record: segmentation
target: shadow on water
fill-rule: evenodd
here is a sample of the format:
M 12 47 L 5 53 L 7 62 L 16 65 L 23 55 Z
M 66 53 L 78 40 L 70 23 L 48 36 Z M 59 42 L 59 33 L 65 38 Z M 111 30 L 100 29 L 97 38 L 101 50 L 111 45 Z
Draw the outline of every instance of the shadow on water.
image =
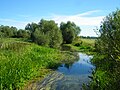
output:
M 72 64 L 68 65 L 70 64 L 61 64 L 55 72 L 47 76 L 42 82 L 38 82 L 36 86 L 38 86 L 37 89 L 38 90 L 83 90 L 82 85 L 84 84 L 82 83 L 87 84 L 90 80 L 91 79 L 87 77 L 90 76 L 92 74 L 92 70 L 96 67 L 89 61 L 93 58 L 93 56 L 89 56 L 85 54 L 81 53 L 79 53 L 79 57 L 80 57 L 78 61 L 76 61 Z

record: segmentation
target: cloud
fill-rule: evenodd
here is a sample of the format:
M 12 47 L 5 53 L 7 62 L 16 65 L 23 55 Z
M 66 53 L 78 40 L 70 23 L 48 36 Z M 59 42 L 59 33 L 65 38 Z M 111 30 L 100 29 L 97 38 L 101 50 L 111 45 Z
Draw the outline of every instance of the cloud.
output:
M 12 19 L 0 19 L 0 25 L 5 25 L 14 26 L 20 29 L 20 28 L 24 29 L 25 25 L 29 22 L 20 21 Z
M 55 21 L 57 23 L 58 23 L 59 26 L 61 22 L 65 22 L 70 21 L 74 22 L 76 25 L 80 26 L 81 30 L 81 31 L 80 35 L 85 36 L 97 36 L 93 29 L 96 29 L 96 27 L 99 27 L 101 23 L 101 22 L 104 18 L 106 16 L 98 16 L 96 15 L 103 11 L 99 10 L 92 10 L 94 11 L 89 11 L 87 12 L 74 15 L 57 15 L 53 14 L 51 19 Z
M 94 11 L 89 11 L 87 12 L 74 15 L 60 15 L 52 14 L 51 16 L 45 17 L 43 18 L 49 20 L 53 20 L 57 23 L 60 24 L 62 22 L 72 21 L 73 22 L 79 26 L 86 26 L 84 25 L 91 26 L 99 26 L 101 22 L 105 16 L 91 16 L 96 14 L 94 13 L 98 13 L 102 11 L 100 10 L 92 10 Z M 0 24 L 9 25 L 13 25 L 14 27 L 14 25 L 19 28 L 24 28 L 24 26 L 28 23 L 33 22 L 37 22 L 35 23 L 39 22 L 39 20 L 43 17 L 33 17 L 29 15 L 19 15 L 19 20 L 11 19 L 0 19 Z M 21 18 L 23 21 L 20 21 Z
M 62 22 L 72 21 L 73 22 L 79 26 L 87 25 L 88 27 L 88 25 L 91 26 L 99 26 L 101 22 L 105 16 L 92 16 L 94 13 L 99 12 L 101 11 L 99 10 L 93 10 L 95 11 L 90 11 L 83 13 L 75 15 L 67 15 L 69 16 L 65 15 L 53 15 L 52 20 L 53 20 L 57 21 L 55 22 L 59 24 Z
M 76 15 L 79 16 L 84 16 L 82 17 L 92 15 L 94 13 L 102 12 L 102 10 L 91 10 L 93 11 L 89 11 Z

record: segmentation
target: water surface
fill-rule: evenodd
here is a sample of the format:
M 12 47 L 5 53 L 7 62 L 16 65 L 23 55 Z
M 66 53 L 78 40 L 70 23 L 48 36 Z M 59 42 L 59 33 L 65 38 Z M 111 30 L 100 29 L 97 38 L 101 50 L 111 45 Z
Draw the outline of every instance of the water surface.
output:
M 85 54 L 81 53 L 79 53 L 79 60 L 74 62 L 75 63 L 68 65 L 70 64 L 64 64 L 64 63 L 60 65 L 56 71 L 56 72 L 53 73 L 47 76 L 42 82 L 38 83 L 38 86 L 40 86 L 36 89 L 41 90 L 83 90 L 82 87 L 83 83 L 86 84 L 91 80 L 88 77 L 90 74 L 91 76 L 92 70 L 93 69 L 95 68 L 94 65 L 92 65 L 90 61 L 92 58 L 92 56 L 89 56 Z
M 77 75 L 90 74 L 91 73 L 91 69 L 95 67 L 91 64 L 91 62 L 90 61 L 92 57 L 93 56 L 89 56 L 85 54 L 79 53 L 79 60 L 75 62 L 71 65 L 68 65 L 68 66 L 64 64 L 63 63 L 60 67 L 59 66 L 57 71 L 63 73 L 65 75 Z

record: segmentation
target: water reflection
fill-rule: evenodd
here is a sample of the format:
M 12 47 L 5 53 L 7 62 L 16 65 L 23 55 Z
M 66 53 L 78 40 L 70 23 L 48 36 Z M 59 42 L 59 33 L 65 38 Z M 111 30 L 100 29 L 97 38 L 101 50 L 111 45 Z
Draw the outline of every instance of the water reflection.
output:
M 90 61 L 92 57 L 93 56 L 89 56 L 85 54 L 80 53 L 79 55 L 80 57 L 78 61 L 73 63 L 73 64 L 69 66 L 68 64 L 66 65 L 67 64 L 62 64 L 60 67 L 59 66 L 57 71 L 62 73 L 66 75 L 79 75 L 86 74 L 90 74 L 92 70 L 94 67 L 91 63 Z
M 91 61 L 92 56 L 89 56 L 85 54 L 79 53 L 79 57 L 80 57 L 78 61 L 74 62 L 75 63 L 68 65 L 70 64 L 63 64 L 58 67 L 57 71 L 52 74 L 48 75 L 42 82 L 38 82 L 36 86 L 40 86 L 35 90 L 83 90 L 82 87 L 83 82 L 85 84 L 87 84 L 90 80 L 91 79 L 87 77 L 90 75 L 91 75 L 92 69 L 96 68 L 91 64 L 90 59 Z

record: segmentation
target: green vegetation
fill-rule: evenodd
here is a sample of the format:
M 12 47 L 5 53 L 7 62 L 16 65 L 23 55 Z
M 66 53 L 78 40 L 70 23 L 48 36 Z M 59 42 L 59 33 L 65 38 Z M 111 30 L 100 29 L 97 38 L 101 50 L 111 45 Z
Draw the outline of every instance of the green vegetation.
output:
M 42 19 L 38 24 L 34 23 L 28 24 L 26 25 L 25 30 L 21 29 L 18 30 L 16 27 L 5 26 L 1 25 L 0 28 L 0 69 L 0 89 L 5 90 L 14 90 L 19 89 L 25 85 L 23 84 L 25 84 L 34 78 L 39 77 L 43 77 L 47 72 L 47 68 L 49 73 L 49 69 L 56 69 L 60 63 L 64 62 L 69 63 L 73 62 L 73 60 L 77 59 L 77 54 L 72 52 L 66 51 L 60 51 L 62 45 L 64 41 L 64 35 L 70 35 L 68 38 L 67 42 L 72 43 L 75 39 L 80 31 L 80 28 L 77 26 L 72 22 L 68 21 L 66 25 L 64 22 L 63 26 L 59 27 L 57 25 L 54 20 L 46 20 Z M 40 45 L 42 46 L 37 46 Z
M 95 50 L 94 45 L 95 47 L 95 40 L 97 39 L 85 39 L 78 37 L 71 43 L 73 44 L 63 44 L 62 46 L 62 50 L 74 52 L 81 52 L 89 54 L 95 54 Z
M 63 39 L 63 43 L 67 44 L 71 44 L 76 37 L 77 37 L 80 32 L 81 31 L 79 27 L 75 25 L 75 23 L 69 21 L 66 23 L 62 22 L 60 25 L 60 29 L 62 32 Z
M 81 30 L 80 31 L 80 27 L 79 27 L 73 22 L 68 21 L 67 23 L 62 22 L 58 28 L 58 25 L 54 22 L 56 21 L 51 20 L 47 20 L 41 19 L 39 23 L 37 24 L 38 23 L 34 23 L 32 22 L 31 24 L 29 23 L 26 25 L 25 30 L 21 29 L 18 30 L 17 28 L 12 26 L 13 27 L 5 26 L 1 25 L 0 28 L 0 38 L 26 38 L 30 40 L 28 41 L 31 41 L 39 45 L 40 45 L 52 48 L 58 48 L 60 49 L 62 44 L 64 43 L 67 44 L 71 44 L 77 37 Z
M 74 59 L 75 61 L 75 57 L 77 58 L 76 54 L 72 52 L 84 52 L 88 54 L 94 54 L 94 57 L 92 61 L 96 66 L 96 70 L 93 73 L 92 77 L 90 76 L 92 80 L 90 84 L 90 88 L 88 89 L 95 90 L 118 90 L 120 86 L 120 42 L 119 44 L 120 36 L 120 10 L 116 10 L 116 11 L 108 15 L 104 20 L 99 29 L 100 35 L 98 38 L 94 37 L 79 37 L 78 35 L 81 31 L 79 27 L 74 24 L 74 23 L 69 21 L 66 23 L 61 23 L 59 28 L 53 19 L 48 21 L 43 19 L 37 24 L 35 23 L 27 24 L 27 25 L 24 30 L 20 29 L 20 30 L 14 27 L 5 26 L 1 25 L 0 28 L 0 61 L 0 88 L 3 90 L 11 90 L 20 89 L 28 82 L 34 78 L 39 77 L 43 77 L 48 71 L 49 73 L 49 69 L 56 69 L 59 64 L 63 62 L 71 63 Z
M 87 53 L 88 54 L 94 54 L 95 52 L 95 47 L 94 49 L 95 44 L 95 40 L 97 39 L 81 39 L 82 43 L 80 47 L 80 51 L 83 52 Z
M 30 33 L 27 31 L 20 29 L 19 30 L 15 27 L 11 26 L 13 27 L 5 26 L 1 25 L 0 28 L 0 38 L 29 38 L 30 37 Z
M 66 62 L 70 62 L 71 59 L 75 59 L 74 55 L 71 53 L 61 52 L 58 50 L 45 47 L 38 46 L 38 45 L 26 42 L 20 41 L 23 39 L 12 39 L 8 38 L 10 39 L 2 39 L 0 43 L 0 67 L 1 65 L 0 74 L 0 88 L 3 90 L 7 90 L 5 89 L 11 90 L 20 89 L 26 83 L 30 80 L 36 77 L 37 76 L 41 76 L 42 78 L 45 73 L 44 74 L 44 69 L 54 69 L 64 60 L 69 60 Z
M 97 39 L 81 39 L 82 41 L 83 46 L 91 46 L 92 47 L 93 46 L 94 48 L 95 40 Z
M 54 22 L 56 21 L 51 20 L 49 21 L 42 19 L 41 20 L 37 25 L 36 23 L 26 24 L 28 25 L 24 28 L 28 31 L 29 31 L 31 35 L 30 34 L 30 39 L 34 42 L 40 45 L 49 46 L 47 47 L 56 48 L 60 48 L 60 47 L 62 43 L 71 44 L 72 42 L 77 36 L 80 32 L 80 28 L 77 26 L 72 22 L 68 21 L 66 24 L 62 22 L 59 28 L 56 23 Z
M 60 48 L 60 46 L 62 43 L 63 37 L 62 39 L 62 34 L 59 28 L 55 22 L 56 21 L 51 20 L 49 21 L 42 19 L 38 24 L 34 23 L 29 24 L 24 28 L 27 30 L 31 33 L 31 35 L 30 39 L 34 42 L 40 45 L 44 46 L 48 46 L 52 48 Z
M 108 15 L 104 20 L 101 26 L 100 27 L 99 33 L 100 31 L 100 37 L 96 40 L 95 44 L 95 48 L 97 52 L 98 53 L 94 56 L 93 61 L 93 62 L 96 66 L 96 70 L 97 71 L 93 72 L 93 78 L 92 78 L 93 80 L 91 84 L 91 90 L 119 90 L 120 84 L 120 41 L 119 43 L 120 37 L 120 10 L 116 10 L 116 11 Z

